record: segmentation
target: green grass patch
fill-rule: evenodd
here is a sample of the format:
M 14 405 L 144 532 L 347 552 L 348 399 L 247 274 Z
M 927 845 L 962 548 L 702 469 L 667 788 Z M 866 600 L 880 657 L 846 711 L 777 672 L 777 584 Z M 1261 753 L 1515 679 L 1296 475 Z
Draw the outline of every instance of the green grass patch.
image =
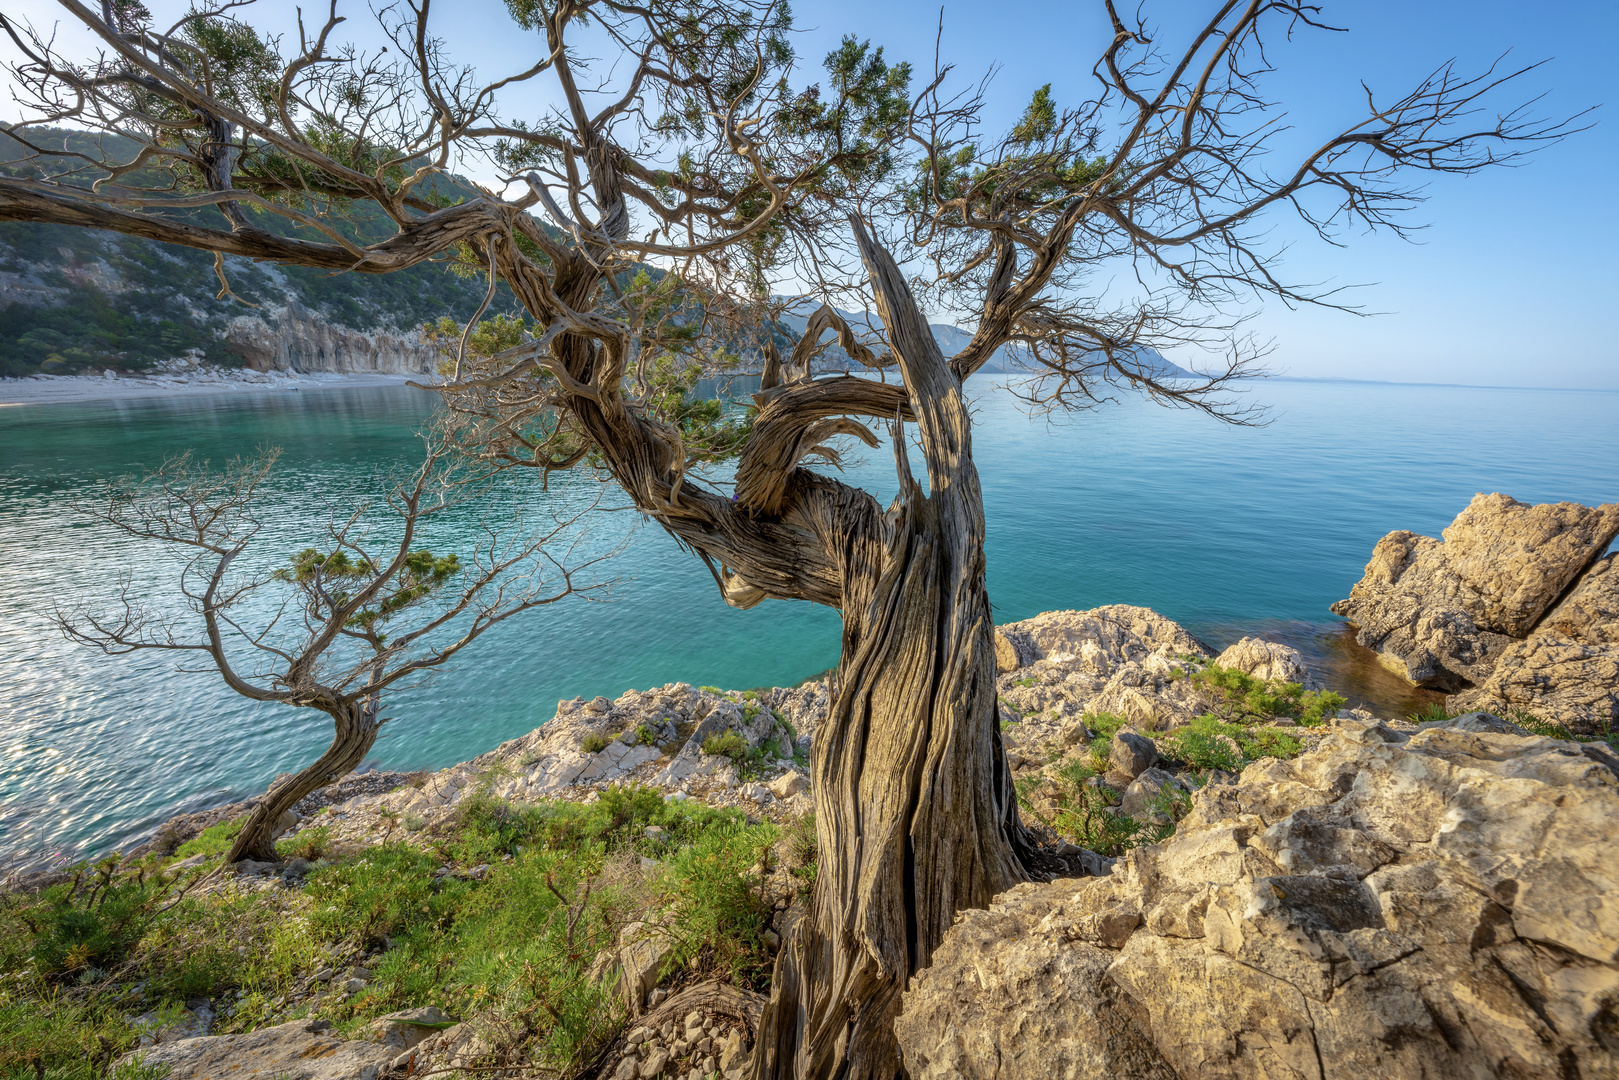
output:
M 297 889 L 225 890 L 204 896 L 176 896 L 173 873 L 161 873 L 156 856 L 131 873 L 118 873 L 116 859 L 76 868 L 73 880 L 33 896 L 0 897 L 0 1079 L 32 1080 L 38 1069 L 53 1080 L 100 1080 L 106 1062 L 131 1047 L 139 1034 L 125 1017 L 204 996 L 231 1008 L 216 1020 L 216 1033 L 230 1033 L 303 1017 L 327 1019 L 350 1034 L 377 1015 L 433 1004 L 456 1016 L 489 1018 L 522 1035 L 521 1062 L 543 1073 L 574 1074 L 619 1030 L 625 1017 L 614 987 L 590 982 L 590 965 L 628 921 L 654 909 L 677 940 L 676 962 L 702 977 L 719 976 L 757 989 L 768 983 L 771 958 L 765 943 L 770 914 L 761 888 L 778 828 L 748 825 L 742 812 L 666 801 L 653 788 L 608 788 L 595 803 L 508 804 L 485 793 L 468 796 L 455 825 L 346 854 L 326 851 Z M 365 988 L 346 998 L 333 988 L 362 960 L 371 973 Z M 304 830 L 293 843 L 325 845 L 317 830 Z M 665 859 L 650 876 L 640 868 L 643 854 Z M 644 834 L 652 824 L 664 830 L 657 848 Z M 331 983 L 311 982 L 321 967 L 336 972 Z M 207 843 L 229 842 L 220 832 Z
M 290 837 L 276 842 L 275 847 L 278 856 L 284 860 L 300 858 L 313 862 L 323 857 L 331 846 L 331 826 L 323 825 L 302 830 Z
M 714 756 L 724 756 L 739 762 L 745 760 L 749 751 L 748 742 L 735 732 L 728 731 L 723 733 L 711 735 L 705 738 L 701 748 L 704 753 Z
M 603 733 L 593 731 L 586 734 L 581 740 L 581 749 L 588 753 L 598 753 L 606 748 L 610 741 Z
M 227 853 L 247 821 L 247 814 L 227 821 L 218 823 L 205 829 L 195 837 L 180 845 L 174 852 L 176 858 L 183 859 L 198 855 L 222 855 Z

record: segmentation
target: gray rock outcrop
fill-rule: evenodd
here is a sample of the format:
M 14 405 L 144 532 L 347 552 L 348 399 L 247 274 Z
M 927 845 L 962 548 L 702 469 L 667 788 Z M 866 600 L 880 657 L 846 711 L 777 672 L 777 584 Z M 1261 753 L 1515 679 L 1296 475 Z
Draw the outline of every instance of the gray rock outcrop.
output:
M 368 373 L 406 375 L 424 375 L 432 373 L 439 358 L 436 350 L 415 331 L 401 333 L 385 330 L 363 332 L 323 319 L 293 302 L 260 315 L 237 316 L 225 328 L 225 346 L 253 370 L 307 373 Z
M 1128 852 L 1106 877 L 1019 885 L 982 910 L 962 913 L 928 968 L 910 981 L 896 1029 L 906 1068 L 914 1080 L 1112 1077 L 1124 1080 L 1291 1078 L 1360 1080 L 1453 1077 L 1565 1080 L 1619 1077 L 1619 765 L 1604 747 L 1497 732 L 1500 722 L 1442 723 L 1407 736 L 1379 723 L 1340 722 L 1317 749 L 1289 762 L 1267 759 L 1248 767 L 1237 783 L 1206 786 L 1172 839 Z
M 1506 707 L 1536 700 L 1545 718 L 1588 733 L 1611 695 L 1619 695 L 1619 681 L 1608 677 L 1614 663 L 1603 627 L 1616 625 L 1611 587 L 1597 580 L 1589 590 L 1582 585 L 1619 531 L 1619 503 L 1590 508 L 1568 502 L 1530 506 L 1500 494 L 1479 494 L 1443 533 L 1443 541 L 1403 531 L 1390 533 L 1377 543 L 1360 582 L 1331 609 L 1354 625 L 1358 643 L 1377 652 L 1380 662 L 1418 686 L 1458 694 L 1496 682 L 1490 693 L 1463 695 L 1460 707 Z M 1604 690 L 1586 692 L 1592 679 L 1606 679 Z
M 1114 713 L 1133 724 L 1156 730 L 1191 719 L 1207 706 L 1199 692 L 1179 677 L 1187 655 L 1205 662 L 1213 656 L 1212 650 L 1173 621 L 1148 608 L 1114 604 L 1089 610 L 1049 612 L 998 628 L 996 635 L 998 666 L 997 690 L 1002 703 L 1016 710 L 1026 739 L 1059 738 L 1064 731 L 1077 732 L 1086 714 Z
M 338 1038 L 325 1029 L 331 1026 L 297 1021 L 242 1034 L 182 1039 L 135 1052 L 119 1064 L 131 1063 L 137 1054 L 146 1068 L 164 1070 L 165 1080 L 325 1080 L 373 1080 L 397 1058 L 398 1050 L 382 1043 Z
M 1449 697 L 1448 708 L 1503 711 L 1519 708 L 1537 717 L 1562 724 L 1577 734 L 1598 735 L 1619 726 L 1619 554 L 1600 560 L 1527 639 L 1506 648 L 1480 686 Z

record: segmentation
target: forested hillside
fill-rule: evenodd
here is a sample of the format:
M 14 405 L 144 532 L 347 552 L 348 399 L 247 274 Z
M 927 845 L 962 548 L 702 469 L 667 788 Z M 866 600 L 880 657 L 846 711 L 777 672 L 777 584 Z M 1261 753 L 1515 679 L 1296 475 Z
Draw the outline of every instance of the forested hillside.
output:
M 441 264 L 428 264 L 390 275 L 330 274 L 293 267 L 259 265 L 232 257 L 224 264 L 233 298 L 223 298 L 212 255 L 120 234 L 53 225 L 0 223 L 0 376 L 110 369 L 139 372 L 156 362 L 198 349 L 209 362 L 238 366 L 245 359 L 226 333 L 233 318 L 271 318 L 277 309 L 302 309 L 302 321 L 328 324 L 364 335 L 382 331 L 403 332 L 444 314 L 464 320 L 475 311 L 487 288 L 483 281 L 458 276 Z M 82 158 L 30 159 L 28 149 L 0 133 L 0 170 L 11 175 L 67 174 L 87 186 L 106 174 L 83 167 Z M 95 153 L 92 135 L 57 130 L 51 134 L 53 149 Z M 358 214 L 347 226 L 362 239 L 374 224 Z M 134 158 L 134 147 L 111 146 L 104 136 L 100 145 L 120 159 Z M 453 199 L 469 191 L 445 182 L 439 196 Z M 263 214 L 261 225 L 281 231 L 282 220 Z M 189 212 L 202 220 L 218 211 L 201 209 Z M 498 297 L 493 312 L 505 308 Z

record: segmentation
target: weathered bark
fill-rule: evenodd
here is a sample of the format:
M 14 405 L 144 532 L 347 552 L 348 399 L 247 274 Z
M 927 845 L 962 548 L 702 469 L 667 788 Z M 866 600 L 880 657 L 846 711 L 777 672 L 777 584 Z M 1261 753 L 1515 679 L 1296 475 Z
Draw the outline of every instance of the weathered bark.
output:
M 753 1065 L 754 1078 L 881 1078 L 903 1074 L 891 1027 L 908 977 L 927 966 L 959 908 L 986 906 L 992 897 L 1023 878 L 1026 849 L 998 730 L 991 617 L 984 580 L 984 518 L 979 481 L 971 458 L 969 420 L 959 382 L 940 353 L 891 259 L 855 226 L 917 417 L 930 482 L 927 496 L 909 475 L 902 432 L 895 439 L 903 493 L 885 515 L 870 497 L 812 501 L 821 539 L 838 554 L 843 578 L 843 646 L 835 696 L 812 760 L 819 840 L 818 886 L 812 909 L 789 933 L 779 959 Z
M 227 864 L 246 859 L 270 862 L 276 861 L 273 830 L 280 817 L 310 793 L 346 775 L 360 764 L 373 745 L 379 726 L 374 702 L 361 701 L 329 710 L 335 725 L 334 739 L 324 754 L 307 768 L 276 781 L 254 808 L 226 857 Z

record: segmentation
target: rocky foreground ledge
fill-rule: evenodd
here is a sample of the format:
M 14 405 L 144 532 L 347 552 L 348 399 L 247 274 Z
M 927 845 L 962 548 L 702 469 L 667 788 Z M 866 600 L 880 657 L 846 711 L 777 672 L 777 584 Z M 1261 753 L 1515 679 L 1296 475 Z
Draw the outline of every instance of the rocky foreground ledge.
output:
M 997 631 L 1002 720 L 1025 814 L 1068 859 L 1071 876 L 1016 886 L 983 911 L 963 912 L 930 966 L 910 981 L 897 1035 L 912 1077 L 1225 1078 L 1499 1077 L 1562 1080 L 1619 1076 L 1619 761 L 1605 743 L 1548 737 L 1482 712 L 1422 724 L 1341 709 L 1311 689 L 1296 651 L 1250 638 L 1217 656 L 1177 625 L 1144 608 L 1118 607 L 1047 614 Z M 334 802 L 295 825 L 351 848 L 431 837 L 474 800 L 592 802 L 610 785 L 645 784 L 669 798 L 740 807 L 756 820 L 796 821 L 813 807 L 804 761 L 826 707 L 825 687 L 817 684 L 747 694 L 676 684 L 608 699 L 563 701 L 551 723 L 467 763 Z M 498 1076 L 511 1051 L 489 1027 L 409 1009 L 342 1039 L 309 1015 L 364 986 L 373 957 L 357 955 L 347 967 L 300 977 L 283 1003 L 290 1016 L 250 1032 L 209 1037 L 202 1008 L 189 1013 L 190 1028 L 157 1033 L 143 1060 L 171 1077 L 376 1078 L 443 1070 Z M 649 911 L 598 957 L 591 976 L 618 985 L 628 1020 L 592 1071 L 611 1080 L 745 1076 L 762 997 L 712 982 L 693 987 L 669 969 Z M 223 890 L 282 890 L 308 870 L 293 863 L 245 867 Z M 774 936 L 804 903 L 786 865 L 775 895 Z M 474 880 L 488 867 L 444 866 L 443 875 Z
M 1248 767 L 1235 783 L 1200 790 L 1173 839 L 1130 851 L 1104 878 L 1023 884 L 998 897 L 988 910 L 963 913 L 929 968 L 911 980 L 897 1032 L 913 1078 L 1252 1078 L 1613 1077 L 1619 1060 L 1619 760 L 1589 745 L 1533 736 L 1479 713 L 1406 735 L 1381 722 L 1339 721 L 1317 749 L 1292 761 L 1264 760 Z

